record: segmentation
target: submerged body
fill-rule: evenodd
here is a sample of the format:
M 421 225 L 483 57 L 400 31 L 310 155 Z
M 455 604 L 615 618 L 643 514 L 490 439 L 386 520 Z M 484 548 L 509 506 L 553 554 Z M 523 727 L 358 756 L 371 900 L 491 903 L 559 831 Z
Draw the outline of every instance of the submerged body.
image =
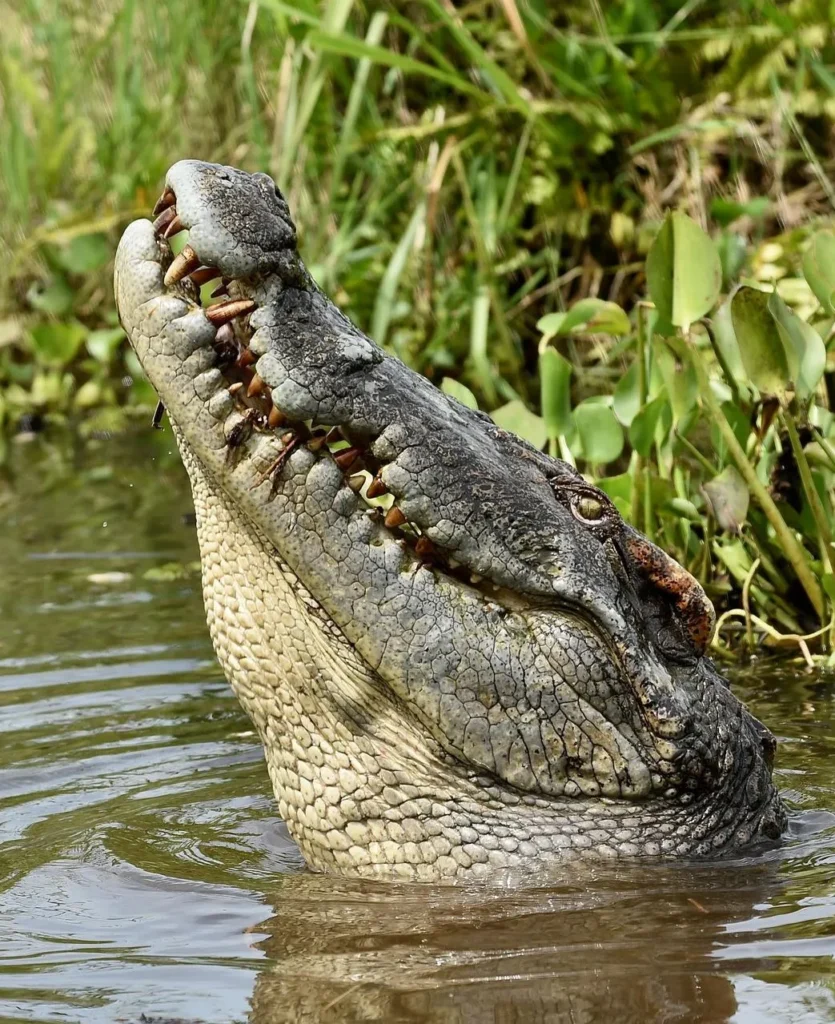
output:
M 222 668 L 259 732 L 281 813 L 311 867 L 350 874 L 432 880 L 469 878 L 497 872 L 549 871 L 571 857 L 716 856 L 780 837 L 786 816 L 770 777 L 774 738 L 738 701 L 705 655 L 713 612 L 699 585 L 681 567 L 625 524 L 609 501 L 566 464 L 549 458 L 443 394 L 360 333 L 315 286 L 300 259 L 287 205 L 269 177 L 185 160 L 170 169 L 157 221 L 130 224 L 117 254 L 116 291 L 121 319 L 147 374 L 168 410 L 195 495 L 208 625 Z M 221 278 L 227 295 L 208 309 L 200 305 L 198 283 Z M 163 234 L 189 229 L 189 245 L 175 259 Z

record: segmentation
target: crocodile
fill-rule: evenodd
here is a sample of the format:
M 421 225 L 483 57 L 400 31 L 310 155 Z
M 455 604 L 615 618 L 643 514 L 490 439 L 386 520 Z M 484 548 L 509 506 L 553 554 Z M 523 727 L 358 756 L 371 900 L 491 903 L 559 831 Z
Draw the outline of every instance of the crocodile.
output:
M 706 858 L 739 854 L 779 840 L 787 815 L 772 778 L 775 738 L 736 697 L 708 655 L 714 611 L 701 586 L 688 572 L 624 521 L 612 501 L 568 464 L 542 452 L 441 391 L 362 333 L 317 287 L 299 254 L 288 203 L 269 175 L 185 159 L 171 167 L 153 217 L 127 226 L 116 255 L 115 292 L 121 322 L 145 372 L 167 411 L 193 489 L 207 624 L 220 665 L 259 735 L 279 810 L 311 870 L 421 882 L 540 878 L 559 871 L 568 860 Z

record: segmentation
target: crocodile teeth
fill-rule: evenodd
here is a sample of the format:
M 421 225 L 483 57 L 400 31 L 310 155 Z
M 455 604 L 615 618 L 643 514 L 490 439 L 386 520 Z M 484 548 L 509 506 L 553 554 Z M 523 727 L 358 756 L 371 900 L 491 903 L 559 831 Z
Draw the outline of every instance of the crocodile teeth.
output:
M 361 451 L 357 448 L 350 447 L 335 453 L 333 457 L 340 470 L 345 472 L 353 468 L 361 456 Z
M 253 352 L 248 348 L 244 348 L 241 352 L 236 364 L 242 368 L 252 366 L 257 360 L 257 358 Z
M 369 498 L 376 498 L 389 493 L 383 481 L 379 477 L 375 477 L 370 483 L 366 492 L 366 496 Z
M 159 235 L 164 233 L 173 220 L 177 219 L 177 210 L 173 207 L 168 207 L 162 211 L 153 223 L 154 232 Z
M 219 272 L 216 268 L 208 267 L 200 267 L 190 275 L 191 280 L 199 287 L 220 276 Z
M 335 443 L 344 440 L 340 430 L 338 427 L 332 427 L 328 432 L 326 436 L 326 440 L 328 444 Z
M 270 410 L 268 417 L 268 424 L 270 428 L 275 429 L 286 423 L 286 418 L 284 414 L 277 406 L 273 406 Z
M 167 240 L 182 231 L 187 229 L 185 224 L 183 223 L 178 214 L 175 213 L 175 215 L 168 224 L 163 235 Z
M 415 551 L 418 556 L 422 557 L 431 556 L 437 554 L 437 550 L 432 542 L 426 537 L 422 535 L 417 539 L 415 546 Z
M 174 205 L 176 201 L 175 193 L 173 191 L 170 187 L 166 187 L 153 209 L 153 214 L 156 216 L 166 209 Z
M 247 397 L 255 397 L 261 395 L 266 389 L 266 384 L 262 378 L 256 373 L 255 373 L 247 389 Z
M 407 520 L 405 515 L 399 507 L 393 506 L 386 515 L 384 521 L 385 526 L 391 529 L 396 528 L 404 524 Z
M 319 451 L 324 447 L 326 439 L 324 434 L 319 434 L 314 436 L 307 442 L 307 446 L 310 451 L 315 452 Z
M 366 478 L 362 473 L 349 477 L 348 484 L 349 488 L 356 493 L 359 493 L 362 489 Z
M 198 256 L 190 245 L 186 245 L 183 249 L 175 258 L 169 267 L 164 277 L 164 285 L 167 287 L 177 282 L 199 267 L 200 261 Z M 226 320 L 221 320 L 217 322 L 222 324 Z
M 233 396 L 238 394 L 244 386 L 243 382 L 237 381 L 230 385 L 227 390 Z
M 228 322 L 237 317 L 251 312 L 256 308 L 256 304 L 251 300 L 247 299 L 238 299 L 216 304 L 206 309 L 206 316 L 216 327 Z

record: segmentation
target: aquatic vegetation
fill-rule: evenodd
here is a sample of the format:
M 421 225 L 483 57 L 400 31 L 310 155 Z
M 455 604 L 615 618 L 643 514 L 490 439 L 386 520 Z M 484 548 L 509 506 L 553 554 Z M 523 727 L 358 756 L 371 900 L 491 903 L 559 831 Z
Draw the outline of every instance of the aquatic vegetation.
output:
M 574 461 L 606 489 L 624 512 L 703 581 L 722 614 L 716 649 L 787 645 L 812 657 L 831 648 L 833 442 L 830 408 L 833 237 L 826 229 L 833 212 L 831 116 L 835 115 L 835 50 L 824 0 L 713 6 L 637 0 L 622 5 L 544 4 L 415 2 L 360 5 L 351 0 L 260 0 L 231 5 L 214 0 L 0 0 L 0 438 L 32 423 L 70 421 L 90 435 L 122 430 L 135 413 L 145 424 L 155 401 L 114 319 L 110 263 L 120 228 L 152 206 L 165 170 L 179 156 L 198 156 L 271 172 L 288 197 L 315 278 L 356 322 L 410 365 L 528 439 Z M 698 251 L 709 252 L 710 286 L 695 305 L 685 286 Z

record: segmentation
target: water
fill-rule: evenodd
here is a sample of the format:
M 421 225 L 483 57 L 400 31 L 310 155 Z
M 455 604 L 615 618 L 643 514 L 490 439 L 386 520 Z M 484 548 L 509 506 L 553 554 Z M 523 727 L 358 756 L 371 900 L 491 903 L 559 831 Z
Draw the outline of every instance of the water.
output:
M 190 496 L 169 435 L 144 431 L 135 439 L 74 448 L 68 440 L 14 445 L 10 470 L 0 491 L 0 1021 L 79 1022 L 199 1021 L 214 1024 L 293 1021 L 474 1022 L 581 1024 L 627 1022 L 835 1022 L 835 796 L 835 680 L 787 670 L 757 668 L 738 680 L 739 690 L 781 738 L 778 778 L 794 809 L 792 834 L 785 846 L 763 859 L 719 866 L 651 866 L 568 873 L 560 886 L 534 890 L 450 889 L 359 883 L 308 875 L 275 812 L 259 746 L 213 660 L 201 607 Z

